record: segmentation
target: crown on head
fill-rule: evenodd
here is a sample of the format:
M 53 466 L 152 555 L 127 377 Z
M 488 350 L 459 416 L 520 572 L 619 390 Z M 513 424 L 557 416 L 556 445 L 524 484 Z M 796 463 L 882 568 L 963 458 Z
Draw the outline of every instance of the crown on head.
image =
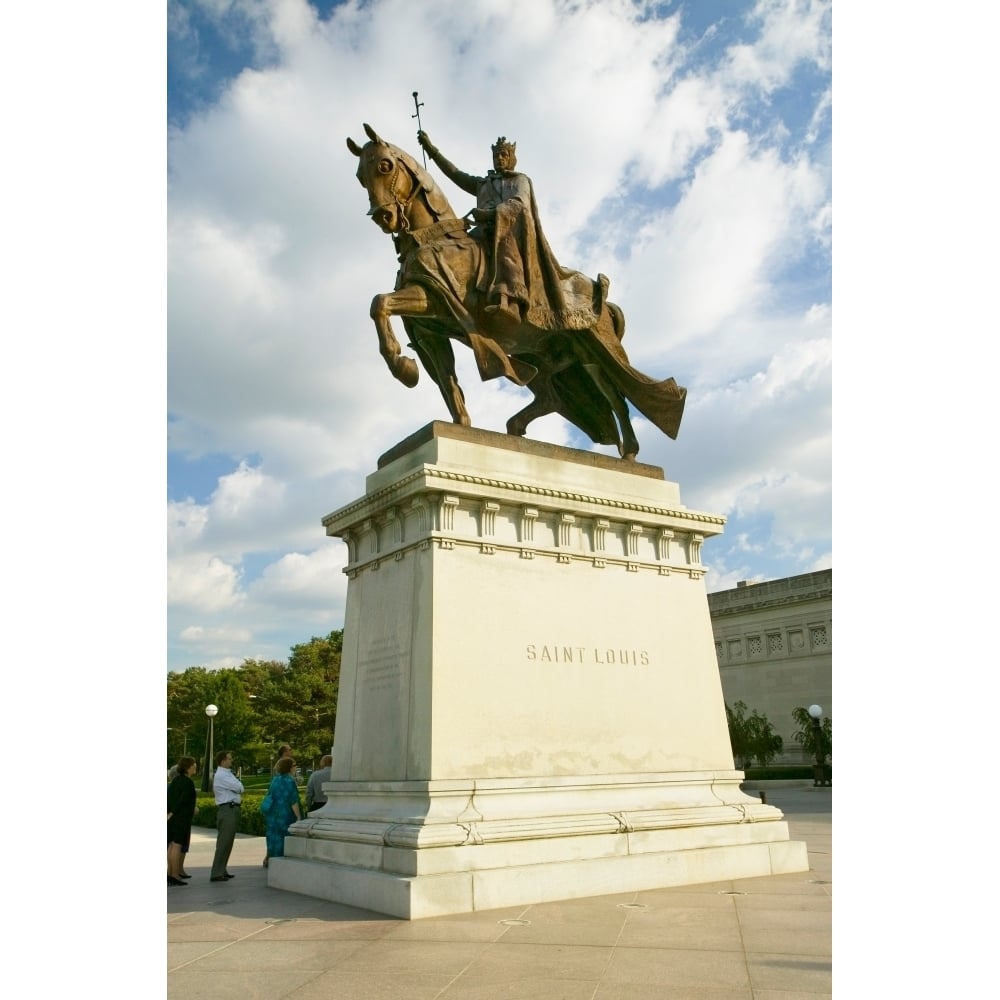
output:
M 495 153 L 502 149 L 507 149 L 512 153 L 516 154 L 516 142 L 509 142 L 505 136 L 500 136 L 495 144 L 491 146 L 491 150 Z

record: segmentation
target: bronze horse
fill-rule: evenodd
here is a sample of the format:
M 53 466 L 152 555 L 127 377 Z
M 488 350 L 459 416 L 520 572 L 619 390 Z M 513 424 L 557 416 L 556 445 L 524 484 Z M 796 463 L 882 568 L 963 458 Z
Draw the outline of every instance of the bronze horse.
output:
M 634 460 L 639 448 L 630 419 L 628 401 L 671 438 L 676 438 L 687 392 L 671 378 L 657 382 L 632 368 L 620 343 L 625 328 L 621 308 L 606 300 L 607 279 L 600 275 L 597 283 L 577 272 L 560 269 L 561 294 L 571 306 L 572 328 L 542 328 L 525 321 L 514 323 L 487 310 L 482 285 L 489 254 L 484 236 L 457 216 L 430 174 L 407 153 L 382 139 L 368 124 L 363 125 L 370 141 L 361 147 L 349 137 L 346 145 L 360 159 L 356 177 L 369 194 L 371 218 L 386 234 L 392 234 L 400 264 L 394 291 L 374 296 L 370 312 L 379 338 L 379 349 L 394 377 L 412 388 L 420 375 L 415 361 L 403 355 L 389 320 L 400 315 L 414 351 L 440 390 L 454 423 L 472 424 L 456 374 L 451 339 L 471 346 L 482 379 L 504 376 L 532 391 L 533 400 L 506 422 L 509 435 L 524 435 L 531 420 L 556 411 L 599 444 L 616 445 L 623 459 Z

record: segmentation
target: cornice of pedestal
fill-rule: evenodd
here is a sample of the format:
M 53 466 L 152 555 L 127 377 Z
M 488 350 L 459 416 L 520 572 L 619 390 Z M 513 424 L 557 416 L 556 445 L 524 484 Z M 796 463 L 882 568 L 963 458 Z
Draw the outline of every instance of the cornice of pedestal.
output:
M 720 534 L 727 519 L 723 516 L 694 511 L 681 507 L 676 508 L 656 506 L 621 498 L 555 488 L 458 472 L 431 466 L 424 466 L 388 486 L 372 493 L 324 517 L 322 521 L 328 535 L 338 535 L 340 526 L 374 515 L 406 496 L 419 491 L 436 489 L 443 491 L 447 489 L 482 498 L 488 493 L 493 497 L 500 495 L 512 501 L 529 497 L 539 504 L 554 509 L 568 504 L 597 510 L 618 511 L 652 517 L 658 520 L 673 520 L 679 525 L 695 523 L 706 526 L 705 534 Z
M 549 560 L 567 564 L 584 562 L 601 569 L 618 567 L 630 572 L 681 573 L 699 581 L 705 574 L 700 555 L 703 539 L 722 533 L 725 517 L 687 509 L 680 503 L 677 484 L 663 480 L 661 468 L 624 463 L 601 456 L 448 425 L 433 424 L 399 446 L 367 481 L 367 495 L 322 519 L 328 535 L 341 537 L 348 546 L 347 575 L 378 568 L 387 560 L 400 561 L 413 551 L 474 549 L 488 556 Z
M 433 469 L 420 469 L 391 486 L 324 519 L 327 533 L 342 538 L 348 546 L 347 574 L 352 576 L 364 569 L 376 570 L 386 560 L 397 561 L 431 546 L 444 551 L 473 547 L 485 555 L 574 563 L 583 561 L 599 569 L 618 567 L 630 572 L 649 571 L 664 575 L 682 573 L 700 580 L 706 571 L 700 559 L 703 539 L 721 533 L 724 518 L 680 509 L 660 508 L 587 494 L 538 487 Z

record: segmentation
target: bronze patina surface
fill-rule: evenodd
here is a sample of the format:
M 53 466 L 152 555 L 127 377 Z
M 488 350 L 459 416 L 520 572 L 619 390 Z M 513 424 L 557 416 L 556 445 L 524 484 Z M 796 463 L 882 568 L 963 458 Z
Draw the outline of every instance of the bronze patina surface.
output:
M 541 230 L 531 179 L 516 170 L 516 146 L 501 136 L 492 148 L 494 168 L 482 177 L 465 174 L 444 158 L 421 129 L 417 140 L 447 177 L 478 200 L 468 219 L 458 218 L 431 174 L 407 153 L 383 139 L 367 124 L 363 125 L 369 140 L 363 147 L 348 137 L 347 146 L 359 159 L 357 178 L 369 195 L 371 218 L 394 242 L 400 264 L 394 291 L 375 295 L 370 312 L 378 335 L 380 351 L 393 375 L 407 386 L 415 386 L 420 372 L 414 360 L 403 355 L 391 325 L 391 316 L 400 316 L 414 352 L 440 390 L 454 424 L 472 423 L 454 369 L 453 339 L 471 348 L 482 380 L 504 377 L 531 390 L 534 399 L 507 421 L 507 434 L 523 436 L 532 420 L 556 411 L 599 444 L 616 445 L 623 459 L 634 461 L 639 448 L 629 415 L 629 402 L 670 438 L 677 438 L 687 391 L 671 378 L 657 381 L 632 368 L 621 343 L 626 326 L 621 308 L 607 300 L 608 280 L 603 274 L 595 280 L 559 265 Z

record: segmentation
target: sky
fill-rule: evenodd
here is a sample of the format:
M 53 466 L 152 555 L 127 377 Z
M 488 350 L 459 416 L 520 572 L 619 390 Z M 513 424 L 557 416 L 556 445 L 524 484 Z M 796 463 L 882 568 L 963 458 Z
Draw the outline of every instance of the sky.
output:
M 726 533 L 703 548 L 709 591 L 831 567 L 831 8 L 822 0 L 687 3 L 565 2 L 546 0 L 309 3 L 304 0 L 170 0 L 168 7 L 168 669 L 235 666 L 248 657 L 284 660 L 291 645 L 343 626 L 345 546 L 322 531 L 321 517 L 359 497 L 378 456 L 418 427 L 449 416 L 426 373 L 414 390 L 393 380 L 379 355 L 368 310 L 372 295 L 392 288 L 396 264 L 390 240 L 371 223 L 346 137 L 365 142 L 363 123 L 418 156 L 413 90 L 419 93 L 421 123 L 448 158 L 472 174 L 490 168 L 490 145 L 500 133 L 518 142 L 518 167 L 533 179 L 542 225 L 560 263 L 588 274 L 606 273 L 626 319 L 625 347 L 634 366 L 657 379 L 673 376 L 689 393 L 680 434 L 673 442 L 636 414 L 641 461 L 663 467 L 688 507 L 726 516 Z M 479 381 L 468 351 L 459 351 L 459 372 L 474 426 L 499 431 L 530 396 L 517 386 Z M 612 453 L 554 414 L 531 424 L 528 436 L 551 443 Z M 459 215 L 473 200 L 436 172 Z
M 723 421 L 728 398 L 764 408 L 766 379 L 792 381 L 807 356 L 773 344 L 809 345 L 801 323 L 813 303 L 829 308 L 829 231 L 799 224 L 798 238 L 754 223 L 752 209 L 777 201 L 795 220 L 829 202 L 829 114 L 811 144 L 803 128 L 829 84 L 821 59 L 800 58 L 786 88 L 779 70 L 816 33 L 787 31 L 763 49 L 747 3 L 663 5 L 662 17 L 681 16 L 675 37 L 653 19 L 640 30 L 609 16 L 620 8 L 600 3 L 603 24 L 542 24 L 542 4 L 368 4 L 341 33 L 286 15 L 278 43 L 264 20 L 232 19 L 213 35 L 203 8 L 197 45 L 176 46 L 177 5 L 55 2 L 11 5 L 0 34 L 0 98 L 7 142 L 0 169 L 5 245 L 0 433 L 4 448 L 4 729 L 13 764 L 46 776 L 68 764 L 78 777 L 59 787 L 60 816 L 94 815 L 94 792 L 127 786 L 139 808 L 101 828 L 103 869 L 148 872 L 162 794 L 164 637 L 179 668 L 253 655 L 286 658 L 289 645 L 338 626 L 343 574 L 321 569 L 322 516 L 358 494 L 384 447 L 444 413 L 425 384 L 407 391 L 381 367 L 366 311 L 372 294 L 389 288 L 395 266 L 387 240 L 369 221 L 344 138 L 362 139 L 365 120 L 405 148 L 415 88 L 428 133 L 459 166 L 481 171 L 498 132 L 519 140 L 520 165 L 535 181 L 543 224 L 563 264 L 607 273 L 628 321 L 627 347 L 638 368 L 686 383 L 692 396 L 676 443 L 638 425 L 642 460 L 661 463 L 688 505 L 728 515 L 727 533 L 705 544 L 712 580 L 785 575 L 735 552 L 738 523 L 781 472 L 815 480 L 829 503 L 829 475 L 809 468 L 809 443 L 829 435 L 828 388 L 813 409 L 772 393 L 770 422 Z M 837 377 L 834 381 L 837 677 L 838 759 L 838 981 L 848 994 L 975 992 L 990 975 L 992 928 L 980 913 L 982 851 L 951 851 L 947 865 L 927 865 L 927 843 L 906 807 L 943 788 L 949 803 L 980 802 L 995 740 L 986 715 L 997 688 L 987 625 L 995 616 L 994 435 L 996 284 L 995 48 L 1000 12 L 975 0 L 948 4 L 838 4 L 834 7 L 836 232 L 833 250 Z M 5 887 L 20 920 L 14 948 L 24 961 L 48 961 L 54 934 L 63 958 L 46 976 L 71 988 L 91 968 L 111 994 L 134 992 L 133 965 L 117 961 L 122 951 L 163 963 L 162 890 L 136 891 L 136 879 L 105 879 L 101 893 L 39 894 L 36 865 L 12 869 Z M 202 561 L 243 600 L 167 607 L 168 569 L 198 546 L 167 549 L 163 495 L 204 519 Z M 47 808 L 7 831 L 10 854 L 64 857 L 67 827 Z M 723 217 L 712 266 L 728 268 L 706 293 L 704 206 L 717 182 L 750 158 L 728 194 L 749 194 Z M 791 496 L 749 538 L 780 553 L 782 540 L 830 538 L 830 529 L 795 528 Z M 497 428 L 513 407 L 467 374 L 462 378 L 476 422 Z M 458 42 L 407 57 L 406 44 L 429 36 L 415 15 L 431 6 Z M 183 630 L 241 628 L 251 637 L 212 649 L 177 645 Z M 272 606 L 261 581 L 270 566 L 315 598 Z M 786 202 L 764 182 L 779 164 L 803 163 Z M 591 234 L 590 217 L 622 222 L 605 255 Z M 757 257 L 739 264 L 735 233 L 763 234 Z M 648 275 L 660 251 L 660 311 L 651 319 Z M 957 807 L 949 814 L 964 839 L 978 818 Z M 658 108 L 673 141 L 649 139 Z M 541 52 L 543 68 L 519 74 L 525 52 Z M 467 7 L 499 13 L 477 31 Z M 199 264 L 206 274 L 201 294 L 175 292 L 192 283 Z M 185 314 L 204 322 L 178 339 L 174 329 Z M 559 422 L 544 429 L 550 440 L 575 440 Z M 885 962 L 865 960 L 877 935 Z M 295 569 L 318 568 L 315 590 Z M 952 919 L 927 920 L 928 904 Z

